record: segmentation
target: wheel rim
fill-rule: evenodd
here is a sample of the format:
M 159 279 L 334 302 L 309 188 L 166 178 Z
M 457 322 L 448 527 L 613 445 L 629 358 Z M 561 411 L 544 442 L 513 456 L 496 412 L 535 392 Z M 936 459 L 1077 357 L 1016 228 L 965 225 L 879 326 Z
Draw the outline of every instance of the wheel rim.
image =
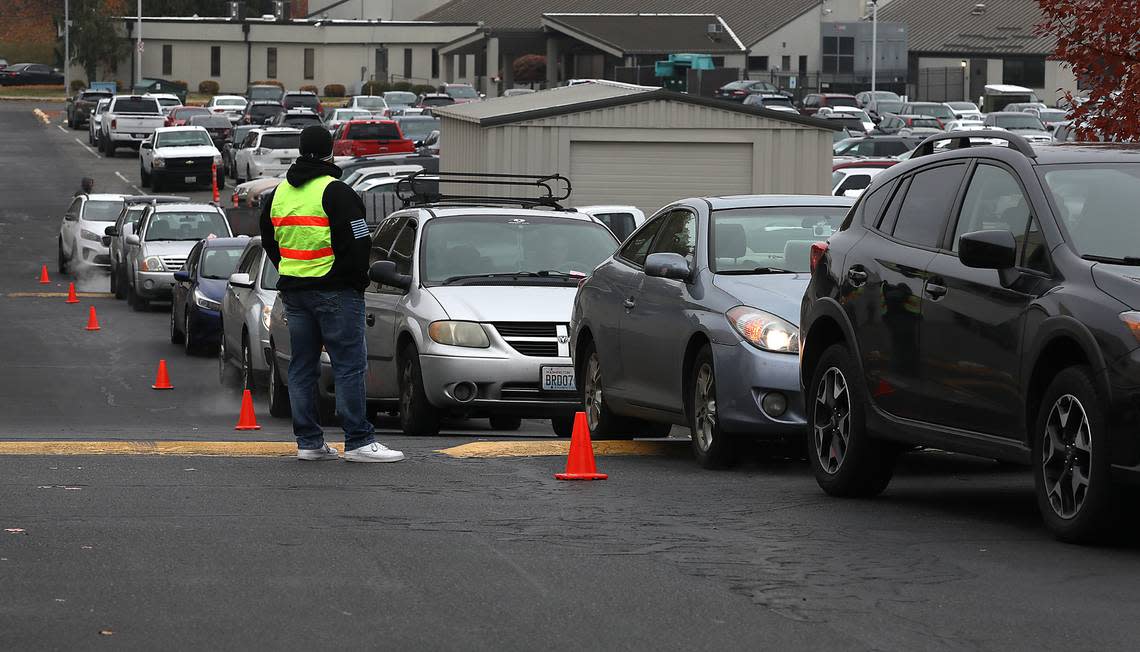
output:
M 1071 519 L 1079 513 L 1088 495 L 1092 456 L 1091 430 L 1086 412 L 1079 399 L 1069 393 L 1057 399 L 1050 411 L 1043 435 L 1042 457 L 1041 461 L 1046 495 L 1055 514 L 1064 519 Z
M 712 447 L 717 420 L 717 411 L 715 393 L 715 382 L 711 366 L 706 363 L 700 367 L 694 385 L 694 425 L 693 434 L 699 447 L 703 451 L 708 451 Z
M 847 382 L 842 372 L 837 367 L 831 367 L 825 372 L 816 394 L 813 419 L 813 436 L 817 458 L 822 468 L 829 474 L 835 474 L 841 467 L 847 453 L 851 434 L 850 399 Z
M 600 420 L 603 407 L 603 389 L 601 379 L 600 365 L 596 352 L 592 352 L 587 362 L 586 382 L 584 389 L 584 401 L 589 429 L 593 431 L 597 430 Z

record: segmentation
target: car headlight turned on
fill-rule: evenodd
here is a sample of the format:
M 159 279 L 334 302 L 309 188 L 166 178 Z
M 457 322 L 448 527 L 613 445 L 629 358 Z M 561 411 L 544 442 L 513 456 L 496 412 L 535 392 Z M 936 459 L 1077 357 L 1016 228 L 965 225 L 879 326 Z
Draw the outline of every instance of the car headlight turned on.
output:
M 160 158 L 154 158 L 152 161 L 152 167 L 160 168 L 165 166 L 165 160 Z
M 272 305 L 263 305 L 261 312 L 261 321 L 262 325 L 266 331 L 271 331 L 271 325 Z
M 148 272 L 162 272 L 166 270 L 161 260 L 158 256 L 148 256 L 143 261 L 141 271 Z
M 84 239 L 99 242 L 101 243 L 102 237 L 86 229 L 81 229 L 80 234 L 81 238 Z
M 1134 337 L 1140 342 L 1140 311 L 1128 311 L 1120 314 L 1119 316 L 1123 323 L 1127 326 Z
M 490 344 L 488 337 L 480 324 L 474 322 L 456 321 L 437 321 L 430 324 L 429 329 L 429 337 L 434 341 L 440 344 L 472 348 L 488 348 Z
M 193 294 L 195 303 L 199 308 L 216 311 L 220 310 L 221 306 L 220 302 L 211 299 L 206 296 L 196 289 Z
M 799 354 L 799 335 L 798 328 L 787 321 L 768 312 L 748 306 L 738 306 L 729 310 L 726 315 L 731 325 L 749 344 L 766 351 L 782 353 Z

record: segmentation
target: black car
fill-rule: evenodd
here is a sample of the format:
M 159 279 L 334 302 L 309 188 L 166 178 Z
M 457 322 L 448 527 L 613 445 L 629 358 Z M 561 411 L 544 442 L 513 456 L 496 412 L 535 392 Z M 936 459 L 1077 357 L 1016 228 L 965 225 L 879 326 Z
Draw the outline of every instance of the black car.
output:
M 198 115 L 192 116 L 187 123 L 192 126 L 199 126 L 205 128 L 209 134 L 214 145 L 219 151 L 223 150 L 226 144 L 232 140 L 233 126 L 225 115 L 213 114 L 209 115 Z
M 301 129 L 310 126 L 323 124 L 319 115 L 307 109 L 289 109 L 279 114 L 278 114 L 272 124 L 272 126 L 283 127 L 289 127 Z
M 79 129 L 87 125 L 90 115 L 100 100 L 112 97 L 113 93 L 109 91 L 97 90 L 83 90 L 68 98 L 65 109 L 68 126 L 73 129 Z
M 1065 541 L 1089 541 L 1106 533 L 1115 522 L 1124 493 L 1118 485 L 1140 479 L 1140 269 L 1136 212 L 1140 202 L 1140 148 L 1119 144 L 1033 146 L 1015 134 L 972 131 L 926 138 L 911 159 L 878 175 L 829 242 L 813 245 L 812 278 L 801 305 L 802 383 L 806 389 L 811 464 L 819 485 L 836 496 L 874 496 L 886 488 L 899 452 L 917 445 L 1033 466 L 1038 507 L 1050 531 Z M 971 145 L 971 138 L 1000 138 L 1011 146 Z M 935 143 L 949 140 L 952 147 L 934 154 Z
M 728 83 L 718 89 L 713 96 L 719 99 L 737 102 L 742 102 L 750 95 L 757 93 L 764 93 L 776 95 L 785 95 L 775 85 L 767 81 L 740 80 Z
M 276 119 L 279 114 L 283 113 L 285 109 L 279 102 L 273 101 L 251 101 L 247 105 L 239 121 L 239 124 L 261 126 L 267 124 L 267 120 L 272 121 Z
M 858 137 L 842 140 L 833 147 L 833 156 L 858 157 L 892 157 L 901 155 L 913 149 L 919 144 L 920 140 L 906 137 L 889 135 L 871 135 L 864 137 Z
M 45 64 L 25 63 L 17 63 L 0 70 L 0 86 L 17 85 L 50 85 L 63 84 L 63 75 L 59 70 Z

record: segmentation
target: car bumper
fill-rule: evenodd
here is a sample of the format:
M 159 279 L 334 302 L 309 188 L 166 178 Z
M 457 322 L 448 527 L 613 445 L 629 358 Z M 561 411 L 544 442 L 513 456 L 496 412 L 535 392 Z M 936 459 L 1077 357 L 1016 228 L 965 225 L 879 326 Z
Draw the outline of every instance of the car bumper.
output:
M 135 287 L 136 294 L 146 299 L 164 298 L 169 299 L 172 295 L 172 290 L 174 282 L 173 272 L 138 272 Z
M 803 397 L 799 382 L 799 356 L 762 351 L 741 342 L 734 345 L 713 344 L 712 349 L 717 379 L 716 387 L 718 419 L 722 428 L 729 432 L 776 439 L 803 434 L 806 423 Z M 765 396 L 783 394 L 786 410 L 779 414 L 770 414 L 762 407 Z
M 255 177 L 267 176 L 271 177 L 278 176 L 285 173 L 291 167 L 291 163 L 267 162 L 260 162 L 256 160 L 252 162 L 252 171 Z
M 80 260 L 86 265 L 106 268 L 110 268 L 110 259 L 108 247 L 89 241 L 79 240 L 80 256 Z
M 208 184 L 212 184 L 212 171 L 209 169 L 182 169 L 178 170 L 166 169 L 153 169 L 151 173 L 152 178 L 159 178 L 163 180 L 181 183 Z M 193 178 L 193 182 L 188 180 Z
M 139 134 L 115 132 L 110 134 L 109 140 L 121 146 L 131 146 L 137 148 L 141 143 L 149 138 L 151 134 Z
M 544 392 L 541 388 L 541 366 L 573 367 L 569 358 L 510 357 L 501 358 L 419 355 L 425 393 L 429 401 L 436 407 L 450 410 L 502 414 L 506 413 L 532 417 L 544 417 L 562 415 L 579 409 L 581 402 L 578 391 Z M 457 385 L 471 383 L 477 388 L 472 399 L 463 402 L 455 397 Z
M 191 331 L 195 343 L 211 345 L 219 344 L 221 331 L 221 316 L 219 311 L 194 306 L 190 311 Z

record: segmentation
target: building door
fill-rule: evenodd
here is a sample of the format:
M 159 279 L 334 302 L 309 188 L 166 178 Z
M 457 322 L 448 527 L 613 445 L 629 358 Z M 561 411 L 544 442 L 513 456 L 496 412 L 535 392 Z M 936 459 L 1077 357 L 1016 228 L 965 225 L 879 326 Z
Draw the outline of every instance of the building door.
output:
M 980 98 L 984 95 L 984 87 L 987 83 L 987 61 L 984 59 L 970 59 L 969 64 L 969 101 L 978 102 Z

